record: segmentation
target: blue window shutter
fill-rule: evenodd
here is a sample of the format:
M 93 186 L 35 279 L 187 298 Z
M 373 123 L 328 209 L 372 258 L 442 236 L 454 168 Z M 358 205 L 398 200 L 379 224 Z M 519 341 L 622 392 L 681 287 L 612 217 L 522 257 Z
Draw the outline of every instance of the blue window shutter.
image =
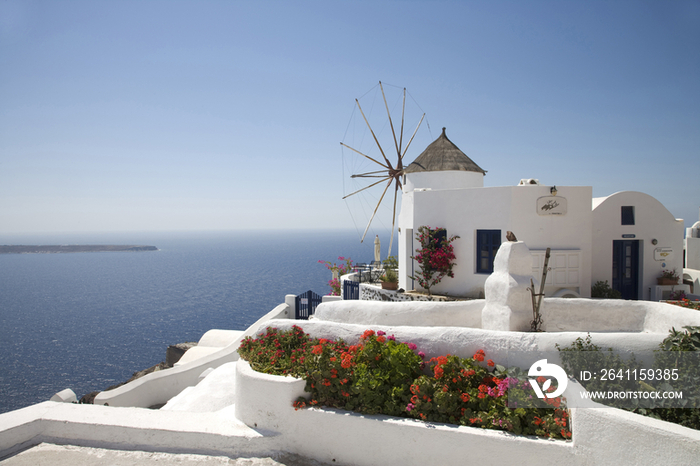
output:
M 493 264 L 496 253 L 501 243 L 501 230 L 477 230 L 477 263 L 476 272 L 479 273 L 489 274 L 493 272 Z

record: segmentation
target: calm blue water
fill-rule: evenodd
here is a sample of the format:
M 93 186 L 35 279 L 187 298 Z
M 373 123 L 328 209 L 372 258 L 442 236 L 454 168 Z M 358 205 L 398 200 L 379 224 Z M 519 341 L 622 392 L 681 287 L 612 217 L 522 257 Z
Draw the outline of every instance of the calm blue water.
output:
M 356 232 L 322 232 L 130 233 L 8 237 L 0 235 L 0 244 L 142 244 L 158 246 L 158 252 L 136 252 L 0 255 L 0 413 L 48 400 L 55 393 L 65 388 L 72 388 L 78 396 L 124 381 L 136 372 L 164 360 L 167 345 L 187 341 L 197 341 L 209 328 L 244 329 L 284 300 L 285 294 L 299 294 L 309 289 L 327 295 L 330 273 L 318 260 L 335 261 L 338 256 L 348 256 L 360 262 L 368 262 L 373 256 L 372 240 L 360 245 Z

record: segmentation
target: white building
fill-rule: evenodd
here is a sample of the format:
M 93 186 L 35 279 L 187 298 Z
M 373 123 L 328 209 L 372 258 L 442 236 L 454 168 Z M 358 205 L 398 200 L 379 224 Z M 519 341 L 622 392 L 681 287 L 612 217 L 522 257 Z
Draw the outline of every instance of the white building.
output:
M 686 229 L 684 248 L 685 255 L 684 260 L 684 272 L 683 276 L 684 282 L 690 285 L 691 294 L 700 295 L 700 221 L 694 223 L 692 227 Z
M 618 192 L 607 197 L 593 199 L 593 281 L 606 280 L 627 299 L 658 300 L 664 298 L 664 292 L 670 292 L 673 286 L 657 287 L 657 279 L 663 270 L 675 270 L 681 277 L 683 269 L 684 225 L 682 220 L 677 219 L 658 201 L 649 195 L 638 192 Z
M 700 221 L 698 221 L 690 228 L 686 229 L 685 246 L 685 267 L 689 269 L 700 270 Z
M 408 277 L 415 274 L 417 265 L 411 257 L 420 246 L 414 236 L 420 226 L 445 228 L 448 236 L 457 235 L 461 238 L 453 243 L 456 258 L 453 278 L 446 278 L 432 289 L 434 293 L 454 296 L 483 297 L 484 283 L 491 272 L 496 251 L 505 238 L 507 231 L 511 231 L 531 249 L 533 257 L 533 276 L 541 277 L 546 248 L 552 248 L 545 290 L 546 296 L 589 297 L 592 283 L 606 280 L 628 299 L 650 299 L 653 286 L 662 269 L 675 269 L 682 272 L 683 230 L 682 221 L 676 220 L 658 201 L 643 193 L 618 193 L 607 198 L 593 200 L 591 186 L 545 186 L 535 179 L 522 179 L 517 185 L 502 187 L 484 187 L 483 179 L 486 172 L 448 140 L 443 127 L 443 133 L 406 169 L 399 223 L 399 286 L 407 290 L 418 289 L 417 283 Z M 631 266 L 623 269 L 617 262 L 628 258 Z M 631 243 L 633 247 L 628 256 L 619 259 L 622 250 L 626 251 Z M 624 224 L 629 222 L 630 209 L 632 213 L 632 224 Z

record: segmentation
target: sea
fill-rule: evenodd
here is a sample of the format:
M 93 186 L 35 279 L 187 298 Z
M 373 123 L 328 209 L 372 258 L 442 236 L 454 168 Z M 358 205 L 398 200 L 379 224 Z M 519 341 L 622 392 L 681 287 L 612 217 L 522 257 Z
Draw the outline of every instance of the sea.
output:
M 134 373 L 164 361 L 167 347 L 181 342 L 196 341 L 209 329 L 245 329 L 284 300 L 286 294 L 300 294 L 308 290 L 324 295 L 329 293 L 331 273 L 319 260 L 339 263 L 338 257 L 350 257 L 356 262 L 370 262 L 374 257 L 373 235 L 362 244 L 356 231 L 334 230 L 284 231 L 174 232 L 135 232 L 25 235 L 0 235 L 0 244 L 124 244 L 157 246 L 158 251 L 126 252 L 95 252 L 48 254 L 0 254 L 0 414 L 48 400 L 57 392 L 70 387 L 78 397 L 125 381 Z

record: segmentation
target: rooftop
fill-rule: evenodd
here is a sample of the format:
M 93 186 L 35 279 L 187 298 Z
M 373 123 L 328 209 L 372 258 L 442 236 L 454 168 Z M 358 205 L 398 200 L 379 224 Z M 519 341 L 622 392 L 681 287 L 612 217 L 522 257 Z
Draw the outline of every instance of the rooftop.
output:
M 470 171 L 484 174 L 487 172 L 481 168 L 465 154 L 451 141 L 446 137 L 446 128 L 443 127 L 441 135 L 433 142 L 405 169 L 405 173 L 412 173 L 432 171 Z

